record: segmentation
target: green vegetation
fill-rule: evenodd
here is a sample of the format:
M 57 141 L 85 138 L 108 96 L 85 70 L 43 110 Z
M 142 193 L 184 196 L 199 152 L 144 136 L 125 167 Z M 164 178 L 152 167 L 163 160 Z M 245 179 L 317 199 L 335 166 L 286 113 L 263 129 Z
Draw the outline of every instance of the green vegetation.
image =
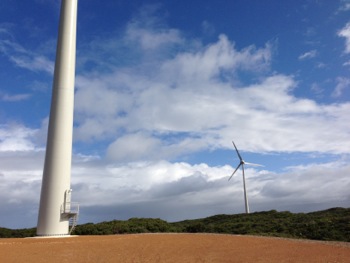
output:
M 20 229 L 12 230 L 14 229 L 1 228 L 0 226 L 0 238 L 17 238 L 30 237 L 34 237 L 36 234 L 36 228 L 24 229 Z
M 230 215 L 218 215 L 202 219 L 194 220 L 190 220 L 174 223 L 184 232 L 190 232 L 194 233 L 199 232 L 237 234 L 243 234 L 280 237 L 299 238 L 321 240 L 333 240 L 350 242 L 350 209 L 340 208 L 333 208 L 328 210 L 305 214 L 301 213 L 294 214 L 289 212 L 278 212 L 274 210 L 266 212 L 259 212 L 250 214 Z
M 162 233 L 166 232 L 189 233 L 216 233 L 269 236 L 323 240 L 329 240 L 350 242 L 350 208 L 333 208 L 327 210 L 309 213 L 304 213 L 278 212 L 274 210 L 263 212 L 259 212 L 248 214 L 226 215 L 216 215 L 202 219 L 188 220 L 173 223 L 169 223 L 161 219 L 139 218 L 132 218 L 126 221 L 116 220 L 94 224 L 90 223 L 78 225 L 74 231 L 75 235 L 104 235 L 119 234 L 142 233 Z M 0 228 L 0 237 L 27 237 L 35 235 L 35 228 L 14 230 Z
M 155 233 L 174 232 L 178 232 L 176 228 L 172 227 L 170 223 L 160 219 L 138 218 L 132 218 L 126 221 L 115 220 L 108 222 L 104 222 L 96 224 L 90 223 L 79 225 L 74 229 L 74 234 L 79 235 L 98 235 L 121 234 L 146 233 Z

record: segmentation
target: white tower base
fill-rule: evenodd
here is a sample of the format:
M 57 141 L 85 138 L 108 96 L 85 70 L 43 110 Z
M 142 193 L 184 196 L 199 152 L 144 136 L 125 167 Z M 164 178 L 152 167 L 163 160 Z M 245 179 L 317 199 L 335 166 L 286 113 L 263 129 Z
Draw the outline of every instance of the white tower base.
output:
M 70 185 L 72 146 L 73 123 L 74 99 L 75 60 L 76 52 L 76 32 L 77 10 L 77 0 L 62 0 L 59 30 L 54 77 L 50 116 L 45 159 L 41 192 L 37 231 L 37 236 L 61 236 L 70 234 L 69 228 L 70 220 L 77 218 L 78 209 L 72 210 L 70 199 L 71 194 Z

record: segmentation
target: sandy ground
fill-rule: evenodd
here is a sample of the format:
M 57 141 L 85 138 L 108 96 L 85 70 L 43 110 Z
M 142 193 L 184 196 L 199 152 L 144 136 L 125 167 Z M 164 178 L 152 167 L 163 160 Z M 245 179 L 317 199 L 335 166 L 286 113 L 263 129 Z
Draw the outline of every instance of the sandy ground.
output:
M 331 263 L 350 262 L 350 243 L 332 242 L 305 241 L 289 239 L 228 235 L 204 234 L 136 234 L 134 235 L 92 236 L 84 236 L 61 238 L 36 238 L 14 239 L 0 239 L 0 262 L 25 262 L 29 263 L 52 262 L 72 262 L 76 263 L 119 262 L 127 263 L 132 262 L 221 262 L 299 262 L 327 262 Z

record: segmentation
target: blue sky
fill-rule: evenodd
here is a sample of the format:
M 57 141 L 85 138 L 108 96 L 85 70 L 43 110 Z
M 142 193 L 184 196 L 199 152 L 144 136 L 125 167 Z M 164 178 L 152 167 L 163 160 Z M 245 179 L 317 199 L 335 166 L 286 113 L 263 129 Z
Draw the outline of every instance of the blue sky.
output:
M 80 223 L 137 217 L 157 217 L 170 221 L 202 217 L 218 214 L 244 213 L 243 190 L 241 173 L 237 173 L 230 182 L 226 181 L 239 163 L 231 141 L 234 140 L 245 161 L 263 164 L 264 168 L 246 167 L 247 187 L 251 211 L 275 210 L 313 211 L 336 206 L 349 207 L 350 199 L 349 154 L 350 150 L 350 1 L 211 1 L 100 1 L 87 0 L 79 2 L 78 17 L 77 56 L 72 177 L 73 199 L 81 204 Z M 0 226 L 14 228 L 36 226 L 52 84 L 60 3 L 58 0 L 3 0 L 0 4 L 0 206 Z

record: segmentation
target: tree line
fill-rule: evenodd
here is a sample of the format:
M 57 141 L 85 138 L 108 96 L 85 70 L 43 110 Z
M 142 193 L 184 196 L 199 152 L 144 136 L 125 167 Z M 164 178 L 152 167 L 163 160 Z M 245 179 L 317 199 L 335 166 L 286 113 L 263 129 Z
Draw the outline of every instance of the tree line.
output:
M 106 222 L 81 224 L 75 227 L 73 234 L 78 235 L 105 235 L 124 234 L 147 233 L 216 233 L 229 234 L 252 235 L 282 237 L 334 241 L 341 241 L 350 242 L 350 208 L 332 208 L 327 210 L 308 213 L 292 213 L 287 211 L 279 212 L 275 210 L 246 214 L 224 215 L 216 215 L 200 219 L 188 220 L 177 222 L 168 222 L 158 218 L 131 218 L 128 220 L 115 220 Z M 13 229 L 0 228 L 0 238 L 19 237 L 28 237 L 35 236 L 36 228 L 11 230 Z

